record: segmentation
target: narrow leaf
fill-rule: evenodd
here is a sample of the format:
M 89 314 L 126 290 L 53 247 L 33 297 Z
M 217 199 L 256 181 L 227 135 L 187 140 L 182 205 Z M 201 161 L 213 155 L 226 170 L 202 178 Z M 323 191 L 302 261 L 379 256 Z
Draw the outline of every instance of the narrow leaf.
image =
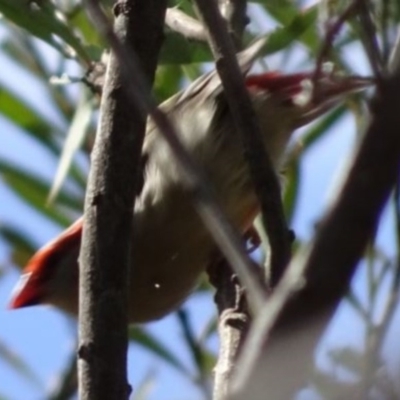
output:
M 327 131 L 329 129 L 335 125 L 346 112 L 346 106 L 340 106 L 329 113 L 329 114 L 311 127 L 302 138 L 301 140 L 303 151 L 307 150 L 312 147 L 312 145 L 318 141 Z
M 301 184 L 301 176 L 298 159 L 295 156 L 288 164 L 285 170 L 285 188 L 284 192 L 283 201 L 286 216 L 289 226 L 292 220 L 295 210 L 297 203 L 300 188 Z
M 298 37 L 298 40 L 308 47 L 313 53 L 316 51 L 320 43 L 320 39 L 316 27 L 317 9 L 318 5 L 316 5 L 303 9 L 295 5 L 292 1 L 284 0 L 259 0 L 257 2 L 262 4 L 267 12 L 271 16 L 284 27 L 281 29 L 296 30 L 296 26 L 303 26 L 307 29 L 302 29 L 301 33 Z
M 26 30 L 31 34 L 43 40 L 66 56 L 71 58 L 72 54 L 54 37 L 56 35 L 72 48 L 87 64 L 90 64 L 90 58 L 86 49 L 74 32 L 56 15 L 58 11 L 52 3 L 48 1 L 38 2 L 32 2 L 24 0 L 0 0 L 0 11 L 5 17 L 13 22 L 17 25 Z
M 306 11 L 308 12 L 298 14 L 291 19 L 290 23 L 276 29 L 270 34 L 267 42 L 265 46 L 266 54 L 271 54 L 286 48 L 295 41 L 300 39 L 304 34 L 310 30 L 310 27 L 314 27 L 315 25 L 317 14 L 315 9 L 310 9 Z
M 0 174 L 2 178 L 15 193 L 23 200 L 32 206 L 43 215 L 51 219 L 62 226 L 66 226 L 70 224 L 70 218 L 63 212 L 54 207 L 46 207 L 46 199 L 50 189 L 50 185 L 47 181 L 17 167 L 13 165 L 0 160 Z M 64 191 L 58 196 L 59 203 L 75 211 L 80 211 L 82 208 L 82 199 L 69 195 Z
M 145 348 L 150 351 L 181 372 L 188 374 L 188 373 L 185 367 L 177 357 L 175 357 L 174 353 L 171 351 L 163 344 L 146 330 L 140 327 L 136 326 L 131 326 L 129 332 L 130 341 L 131 340 Z
M 39 114 L 41 113 L 32 107 L 9 89 L 4 86 L 0 85 L 0 113 L 5 117 L 14 123 L 14 124 L 28 133 L 42 144 L 54 154 L 58 154 L 58 148 L 52 136 L 57 133 L 60 135 L 61 133 L 56 126 L 52 124 Z
M 48 203 L 51 204 L 58 195 L 71 167 L 74 156 L 79 149 L 89 129 L 93 110 L 91 98 L 88 90 L 83 87 L 81 91 L 81 95 L 65 141 L 55 176 L 48 198 Z
M 8 224 L 0 223 L 0 234 L 3 239 L 9 244 L 12 249 L 11 254 L 11 260 L 13 264 L 21 268 L 25 266 L 27 262 L 32 255 L 36 247 L 34 243 L 25 235 L 19 230 Z
M 27 363 L 23 359 L 23 358 L 18 355 L 7 346 L 4 342 L 0 341 L 0 357 L 7 365 L 18 373 L 37 388 L 42 388 L 43 384 L 32 368 L 29 367 Z
M 196 43 L 188 40 L 176 32 L 168 31 L 165 36 L 165 40 L 161 49 L 159 60 L 161 64 L 180 64 L 197 63 L 211 61 L 213 59 L 210 51 L 207 45 L 203 43 Z

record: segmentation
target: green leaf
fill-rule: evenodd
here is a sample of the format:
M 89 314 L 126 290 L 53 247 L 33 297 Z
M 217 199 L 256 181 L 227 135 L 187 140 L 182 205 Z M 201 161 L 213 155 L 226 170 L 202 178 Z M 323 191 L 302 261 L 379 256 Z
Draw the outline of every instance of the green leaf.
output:
M 0 223 L 0 234 L 12 248 L 11 259 L 13 264 L 21 268 L 25 266 L 29 259 L 32 255 L 36 248 L 36 245 L 25 235 L 21 231 L 8 224 Z
M 205 378 L 211 375 L 215 367 L 217 360 L 217 358 L 215 354 L 207 349 L 203 347 L 202 350 L 202 357 L 201 355 L 202 361 L 202 370 Z
M 177 357 L 175 357 L 174 353 L 171 351 L 156 338 L 143 328 L 136 326 L 131 326 L 129 330 L 129 338 L 133 341 L 138 344 L 155 354 L 166 362 L 170 365 L 174 367 L 181 372 L 185 373 L 187 376 L 188 372 L 185 367 Z
M 88 43 L 98 49 L 99 51 L 105 49 L 106 45 L 104 41 L 98 31 L 93 24 L 89 19 L 86 10 L 81 6 L 77 6 L 72 13 L 65 14 L 68 21 L 68 25 L 72 27 L 77 31 L 78 31 L 86 43 Z
M 58 157 L 60 150 L 57 139 L 65 135 L 56 124 L 50 121 L 42 115 L 40 111 L 31 106 L 27 102 L 5 86 L 0 84 L 0 112 L 18 127 L 23 130 L 25 134 L 36 140 L 46 147 L 51 152 Z M 20 54 L 26 53 L 30 54 L 30 60 L 29 65 L 36 65 L 36 69 L 40 71 L 39 78 L 48 80 L 48 71 L 44 70 L 44 65 L 41 54 L 32 44 L 30 40 L 22 37 L 20 42 L 16 41 L 14 36 L 16 54 Z M 46 82 L 49 93 L 52 98 L 54 103 L 67 119 L 70 116 L 72 105 L 67 93 L 59 86 L 50 85 Z M 86 184 L 86 177 L 76 165 L 72 165 L 71 172 L 71 176 L 77 185 L 84 189 Z M 28 67 L 26 72 L 31 73 Z M 10 46 L 14 42 L 10 41 Z M 17 63 L 19 59 L 17 55 Z
M 0 173 L 2 178 L 15 193 L 23 200 L 29 204 L 35 209 L 45 216 L 51 219 L 62 226 L 66 226 L 70 224 L 71 220 L 64 212 L 59 210 L 55 207 L 46 207 L 46 201 L 50 188 L 49 183 L 43 179 L 16 166 L 0 160 Z M 68 194 L 65 191 L 60 193 L 58 198 L 59 204 L 76 211 L 82 210 L 82 199 Z
M 288 24 L 292 19 L 294 17 L 302 11 L 290 0 L 253 0 L 254 3 L 258 3 L 262 5 L 266 9 L 268 13 L 276 19 L 284 24 Z
M 4 342 L 0 341 L 0 357 L 7 365 L 18 373 L 37 388 L 43 388 L 43 384 L 33 369 L 29 367 L 27 363 L 26 364 L 22 357 L 21 357 L 11 350 L 9 346 L 4 343 Z
M 318 5 L 302 9 L 293 4 L 293 2 L 288 0 L 260 0 L 256 2 L 262 4 L 267 12 L 271 16 L 282 25 L 282 29 L 288 31 L 289 37 L 296 32 L 300 33 L 295 37 L 308 47 L 314 53 L 317 49 L 320 43 L 320 40 L 316 29 L 317 9 Z
M 58 195 L 71 167 L 74 156 L 79 149 L 89 129 L 93 110 L 92 97 L 87 88 L 82 87 L 81 95 L 73 118 L 64 144 L 55 176 L 48 198 L 48 203 L 51 204 Z
M 169 31 L 166 34 L 165 40 L 161 49 L 159 59 L 160 64 L 186 64 L 203 62 L 212 61 L 213 59 L 211 52 L 206 44 L 197 42 L 189 41 L 181 35 L 175 32 Z
M 297 203 L 300 188 L 301 184 L 301 176 L 298 159 L 295 156 L 288 164 L 285 170 L 285 176 L 284 180 L 286 184 L 284 192 L 283 201 L 286 216 L 289 226 L 292 220 L 295 210 Z
M 315 26 L 317 14 L 315 8 L 313 8 L 304 13 L 296 14 L 290 22 L 281 27 L 276 29 L 271 33 L 265 46 L 265 55 L 272 54 L 284 49 L 297 40 L 304 40 L 305 35 Z M 309 46 L 315 46 L 317 42 L 310 39 L 307 39 Z
M 316 143 L 327 131 L 329 129 L 335 125 L 345 113 L 347 110 L 345 106 L 341 105 L 328 114 L 327 116 L 323 118 L 317 123 L 312 125 L 312 126 L 301 139 L 302 147 L 303 151 L 305 151 L 312 147 L 312 145 Z
M 68 50 L 61 42 L 54 37 L 56 36 L 70 46 L 79 56 L 85 63 L 89 65 L 91 61 L 87 50 L 81 41 L 69 27 L 57 15 L 58 11 L 55 7 L 52 2 L 48 1 L 35 2 L 23 0 L 0 0 L 0 12 L 8 19 L 17 25 L 26 30 L 31 34 L 43 40 L 63 54 L 67 57 L 71 58 L 72 54 Z
M 59 146 L 56 142 L 56 138 L 61 137 L 62 133 L 56 125 L 50 122 L 35 109 L 22 99 L 0 83 L 0 113 L 18 127 L 27 135 L 42 144 L 45 148 L 58 157 L 59 155 Z M 71 171 L 71 176 L 76 184 L 83 189 L 85 186 L 86 180 L 81 171 L 73 164 Z
M 47 75 L 44 70 L 42 63 L 39 63 L 32 51 L 32 46 L 28 45 L 29 40 L 27 33 L 17 28 L 13 24 L 8 24 L 7 28 L 10 34 L 5 37 L 1 43 L 2 52 L 10 57 L 17 65 L 28 73 L 42 80 L 47 79 Z M 29 51 L 27 51 L 29 47 Z
M 60 135 L 61 133 L 56 126 L 45 120 L 45 118 L 40 115 L 38 111 L 34 109 L 10 90 L 4 86 L 0 85 L 0 110 L 1 114 L 11 121 L 17 126 L 24 130 L 41 143 L 48 149 L 55 154 L 58 154 L 59 150 L 54 140 L 54 134 Z
M 2 42 L 2 47 L 4 54 L 7 54 L 10 58 L 15 63 L 34 79 L 37 79 L 44 84 L 50 95 L 53 103 L 67 120 L 71 117 L 75 106 L 66 92 L 64 86 L 56 85 L 49 85 L 49 80 L 54 73 L 50 68 L 46 61 L 47 55 L 38 48 L 37 44 L 29 34 L 16 28 L 9 24 L 10 35 Z M 63 73 L 65 68 L 65 58 L 60 54 L 57 62 L 59 70 L 55 72 L 57 74 Z
M 167 99 L 179 91 L 183 76 L 182 69 L 179 65 L 172 64 L 170 65 L 163 65 L 158 67 L 157 70 L 155 82 L 153 90 L 155 94 L 157 99 L 161 102 Z

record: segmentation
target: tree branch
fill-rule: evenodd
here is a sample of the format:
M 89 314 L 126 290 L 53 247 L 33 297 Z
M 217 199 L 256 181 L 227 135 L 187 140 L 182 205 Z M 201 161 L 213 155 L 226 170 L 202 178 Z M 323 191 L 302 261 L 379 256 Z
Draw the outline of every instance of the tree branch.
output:
M 208 39 L 206 33 L 204 26 L 200 22 L 186 14 L 182 11 L 178 9 L 174 8 L 168 8 L 166 14 L 165 23 L 170 29 L 183 35 L 186 39 L 199 41 L 204 42 Z
M 247 11 L 247 0 L 218 0 L 219 9 L 221 14 L 226 22 L 227 30 L 233 41 L 237 50 L 242 48 L 242 38 L 245 28 L 249 21 L 246 13 Z
M 349 285 L 357 264 L 377 226 L 382 210 L 396 181 L 400 165 L 400 136 L 397 131 L 400 124 L 400 69 L 398 64 L 392 74 L 381 82 L 380 90 L 372 104 L 373 118 L 353 160 L 346 179 L 338 193 L 338 197 L 320 226 L 318 234 L 309 248 L 299 254 L 291 264 L 282 282 L 253 326 L 240 361 L 240 371 L 235 380 L 236 390 L 232 399 L 241 399 L 245 398 L 262 399 L 267 392 L 271 399 L 290 398 L 305 382 L 315 347 L 328 322 Z M 293 295 L 305 282 L 306 286 L 295 296 Z M 285 370 L 284 377 L 278 375 Z
M 263 211 L 274 213 L 276 210 L 265 203 L 266 190 L 262 190 L 267 180 L 272 186 L 276 183 L 278 207 L 280 203 L 280 192 L 276 179 L 275 173 L 265 153 L 260 131 L 254 111 L 244 84 L 243 78 L 236 61 L 235 52 L 242 47 L 242 35 L 247 22 L 246 11 L 247 2 L 243 0 L 219 0 L 218 4 L 225 20 L 221 16 L 215 0 L 208 1 L 197 0 L 196 4 L 201 18 L 209 30 L 209 41 L 216 60 L 217 67 L 231 112 L 240 132 L 244 146 L 245 153 L 249 165 L 259 198 L 264 206 Z M 220 345 L 217 364 L 215 369 L 213 400 L 222 400 L 226 399 L 231 378 L 235 368 L 236 360 L 249 328 L 251 319 L 244 294 L 243 288 L 229 266 L 225 259 L 217 259 L 208 269 L 211 283 L 216 287 L 215 301 L 219 311 L 218 329 L 220 340 Z M 282 209 L 278 209 L 277 220 L 281 216 L 282 230 L 286 233 Z M 275 246 L 274 250 L 275 260 L 283 256 Z M 246 286 L 250 295 L 252 290 L 252 286 Z M 281 258 L 282 268 L 287 262 Z M 265 180 L 263 175 L 267 169 Z M 272 240 L 273 246 L 277 241 Z M 272 177 L 272 183 L 268 180 Z M 288 253 L 283 257 L 289 257 Z M 269 218 L 268 224 L 272 222 Z
M 195 0 L 202 19 L 209 30 L 209 42 L 216 61 L 216 67 L 220 77 L 233 119 L 242 139 L 245 158 L 248 163 L 257 196 L 260 202 L 264 228 L 267 232 L 271 248 L 271 286 L 275 285 L 281 277 L 290 257 L 290 247 L 288 230 L 286 224 L 281 199 L 279 182 L 275 171 L 265 149 L 257 119 L 244 83 L 244 79 L 236 61 L 234 46 L 227 32 L 225 23 L 217 7 L 215 0 Z
M 132 237 L 132 221 L 137 171 L 147 118 L 132 103 L 127 95 L 122 69 L 117 57 L 112 53 L 109 61 L 102 98 L 100 122 L 92 156 L 92 164 L 85 203 L 85 220 L 80 258 L 79 351 L 79 398 L 85 400 L 120 400 L 129 398 L 129 387 L 126 379 L 126 357 L 128 341 L 127 326 L 128 282 Z M 116 34 L 123 45 L 128 46 L 138 54 L 148 82 L 153 80 L 157 61 L 158 51 L 161 45 L 166 1 L 154 0 L 126 0 L 117 2 L 114 8 Z M 98 6 L 96 0 L 87 0 L 86 5 L 100 31 L 104 25 L 96 12 Z
M 236 368 L 236 362 L 243 343 L 249 328 L 251 320 L 248 310 L 244 291 L 226 260 L 223 258 L 216 259 L 214 263 L 210 265 L 208 271 L 210 282 L 216 289 L 215 299 L 218 309 L 219 316 L 218 321 L 218 332 L 220 340 L 220 345 L 217 363 L 214 369 L 214 377 L 213 400 L 226 400 L 228 392 L 231 378 Z

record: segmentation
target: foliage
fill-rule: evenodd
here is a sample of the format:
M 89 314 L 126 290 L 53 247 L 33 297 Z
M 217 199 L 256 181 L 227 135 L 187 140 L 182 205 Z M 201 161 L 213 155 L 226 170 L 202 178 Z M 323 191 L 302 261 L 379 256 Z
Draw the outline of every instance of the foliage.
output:
M 89 20 L 80 0 L 50 1 L 0 0 L 1 26 L 0 36 L 1 58 L 7 62 L 0 79 L 0 124 L 11 127 L 4 140 L 12 140 L 11 135 L 19 136 L 18 142 L 35 148 L 28 159 L 22 159 L 15 147 L 15 154 L 0 151 L 0 191 L 11 193 L 37 218 L 61 229 L 69 224 L 81 213 L 90 153 L 95 133 L 95 120 L 99 100 L 82 81 L 93 64 L 101 59 L 105 44 Z M 246 34 L 247 41 L 268 31 L 270 38 L 264 50 L 268 66 L 296 70 L 312 65 L 323 41 L 322 28 L 343 9 L 342 1 L 331 2 L 330 9 L 323 9 L 325 2 L 305 8 L 289 0 L 272 1 L 261 0 L 250 4 L 249 15 L 253 22 Z M 369 298 L 365 305 L 355 294 L 349 296 L 349 302 L 366 326 L 366 340 L 376 339 L 377 330 L 380 338 L 373 355 L 377 359 L 373 369 L 364 368 L 365 359 L 372 353 L 340 348 L 330 354 L 336 365 L 349 370 L 357 377 L 352 384 L 318 368 L 315 375 L 315 387 L 325 399 L 331 398 L 332 385 L 354 393 L 355 385 L 367 395 L 371 382 L 365 377 L 374 375 L 381 364 L 380 352 L 383 340 L 395 312 L 395 302 L 388 302 L 382 319 L 377 318 L 374 309 L 386 299 L 398 295 L 398 263 L 372 243 L 365 260 L 368 276 L 365 285 Z M 205 397 L 209 397 L 210 380 L 215 357 L 215 337 L 216 325 L 214 315 L 203 323 L 203 334 L 191 321 L 191 307 L 177 313 L 176 326 L 180 331 L 186 357 L 164 342 L 162 335 L 153 333 L 145 327 L 132 328 L 130 337 L 133 343 L 163 362 L 163 367 L 174 369 L 200 389 Z M 186 81 L 203 70 L 203 62 L 211 62 L 211 54 L 205 44 L 192 42 L 167 28 L 155 85 L 155 94 L 160 101 L 175 93 Z M 358 119 L 364 110 L 360 98 L 355 97 L 348 104 L 331 112 L 303 132 L 301 144 L 293 146 L 288 156 L 284 201 L 289 221 L 296 221 L 303 182 L 302 160 L 351 112 Z M 0 281 L 12 275 L 12 267 L 22 268 L 40 239 L 27 233 L 30 220 L 23 226 L 6 212 L 14 207 L 10 205 L 0 213 L 0 235 L 9 257 L 1 270 Z M 358 72 L 349 55 L 349 48 L 363 55 L 360 28 L 353 22 L 344 26 L 329 56 L 341 70 L 351 73 Z M 394 1 L 370 3 L 371 10 L 385 56 L 388 56 L 400 14 L 399 5 Z M 7 368 L 17 370 L 21 380 L 28 380 L 37 385 L 38 379 L 32 367 L 6 345 L 0 337 L 0 358 Z M 394 398 L 392 385 L 382 385 L 382 379 L 373 380 L 385 398 Z M 192 13 L 191 4 L 188 0 L 172 2 L 187 12 Z M 21 74 L 30 87 L 39 89 L 36 97 L 18 81 Z M 142 388 L 157 378 L 157 374 L 148 370 Z M 136 391 L 134 398 L 149 398 L 144 389 Z M 394 215 L 399 218 L 398 199 L 393 197 Z M 41 167 L 40 154 L 45 154 L 48 161 Z M 40 386 L 41 397 L 46 396 L 46 390 Z M 210 295 L 210 288 L 205 283 L 202 287 Z M 52 393 L 51 398 L 62 398 L 61 394 Z M 0 398 L 12 398 L 9 391 Z M 60 371 L 60 378 L 70 376 Z M 299 243 L 308 237 L 297 237 Z

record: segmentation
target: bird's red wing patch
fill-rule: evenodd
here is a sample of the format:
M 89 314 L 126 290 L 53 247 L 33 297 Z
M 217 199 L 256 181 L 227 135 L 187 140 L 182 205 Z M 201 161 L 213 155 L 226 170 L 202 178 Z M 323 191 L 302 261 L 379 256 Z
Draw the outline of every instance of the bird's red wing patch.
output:
M 82 231 L 82 217 L 59 236 L 36 252 L 30 260 L 24 270 L 18 282 L 13 291 L 9 305 L 9 309 L 14 309 L 38 304 L 43 302 L 45 294 L 44 289 L 46 283 L 51 276 L 58 263 L 67 250 L 75 246 L 77 242 L 81 239 Z
M 307 79 L 310 79 L 312 74 L 307 72 L 303 73 L 290 74 L 286 75 L 281 74 L 278 72 L 268 72 L 263 74 L 251 75 L 247 76 L 245 80 L 246 86 L 249 88 L 255 87 L 253 88 L 266 90 L 272 93 L 277 92 L 282 92 L 286 93 L 290 95 L 295 95 L 300 93 L 302 89 L 302 82 Z
M 314 91 L 312 99 L 318 107 L 320 101 L 328 101 L 352 92 L 362 90 L 370 86 L 375 83 L 375 79 L 368 77 L 335 75 L 334 73 L 326 73 L 322 72 L 317 81 L 313 82 L 314 76 L 314 72 L 306 72 L 290 74 L 281 74 L 278 72 L 269 72 L 261 74 L 250 75 L 244 80 L 249 90 L 265 90 L 272 93 L 278 93 L 285 94 L 293 98 L 302 93 L 304 90 L 309 91 L 314 83 L 317 86 Z M 310 81 L 310 85 L 306 86 L 306 81 Z M 318 93 L 318 97 L 313 97 L 317 95 Z

